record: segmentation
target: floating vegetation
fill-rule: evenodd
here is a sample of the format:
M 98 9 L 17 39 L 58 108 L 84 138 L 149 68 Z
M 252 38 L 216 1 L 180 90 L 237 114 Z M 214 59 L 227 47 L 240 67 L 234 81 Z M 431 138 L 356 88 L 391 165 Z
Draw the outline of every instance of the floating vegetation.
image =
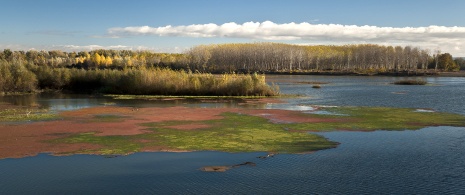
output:
M 381 107 L 339 107 L 335 108 L 325 108 L 323 111 L 331 113 L 338 113 L 331 115 L 323 115 L 319 114 L 322 110 L 318 110 L 316 114 L 309 112 L 312 116 L 328 118 L 339 118 L 341 122 L 300 123 L 296 124 L 289 124 L 290 128 L 296 130 L 311 131 L 330 131 L 341 130 L 362 131 L 385 130 L 414 130 L 429 126 L 465 126 L 465 116 L 457 114 L 434 112 L 420 112 L 416 109 Z
M 329 84 L 329 82 L 325 82 L 311 81 L 298 81 L 300 82 L 296 82 L 294 83 L 301 84 L 307 84 L 316 85 Z
M 56 119 L 58 115 L 49 112 L 47 109 L 27 108 L 21 108 L 17 108 L 1 109 L 0 112 L 0 122 L 11 122 L 32 121 L 39 121 Z
M 201 168 L 200 170 L 206 172 L 224 172 L 230 169 L 239 167 L 244 166 L 256 166 L 256 163 L 252 162 L 245 162 L 243 163 L 230 166 L 206 166 Z
M 399 85 L 426 85 L 427 83 L 427 81 L 422 79 L 404 79 L 406 80 L 401 80 L 394 82 L 394 84 Z
M 338 131 L 415 130 L 430 126 L 465 126 L 465 116 L 457 114 L 434 112 L 426 108 L 416 109 L 377 107 L 349 107 L 319 106 L 314 110 L 245 109 L 233 108 L 199 108 L 179 107 L 157 108 L 140 108 L 136 113 L 129 107 L 115 107 L 103 106 L 95 108 L 88 108 L 60 113 L 61 120 L 45 121 L 41 123 L 14 124 L 15 131 L 11 131 L 13 124 L 0 124 L 0 133 L 7 134 L 12 142 L 0 142 L 0 148 L 17 147 L 23 147 L 19 151 L 28 151 L 28 155 L 43 151 L 49 151 L 53 148 L 53 154 L 76 154 L 123 155 L 146 151 L 172 151 L 176 152 L 199 151 L 249 152 L 289 153 L 298 154 L 336 147 L 338 143 L 328 140 L 322 136 L 308 132 Z M 13 110 L 17 114 L 12 114 L 12 109 L 3 109 L 1 115 L 19 115 L 20 121 L 27 117 L 21 109 Z M 26 141 L 18 145 L 15 140 Z M 42 150 L 31 146 L 44 147 Z M 18 138 L 31 137 L 27 140 Z

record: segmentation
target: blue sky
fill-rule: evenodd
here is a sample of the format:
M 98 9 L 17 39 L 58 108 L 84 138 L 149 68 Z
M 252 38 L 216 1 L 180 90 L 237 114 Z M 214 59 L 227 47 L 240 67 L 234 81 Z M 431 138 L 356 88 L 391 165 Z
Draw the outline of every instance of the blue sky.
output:
M 142 0 L 134 1 L 102 0 L 0 0 L 0 49 L 9 48 L 16 50 L 44 50 L 59 49 L 69 51 L 87 50 L 104 48 L 109 49 L 144 49 L 162 52 L 180 52 L 195 45 L 206 44 L 240 42 L 280 42 L 296 44 L 348 44 L 367 43 L 397 45 L 410 45 L 432 50 L 439 49 L 443 52 L 448 52 L 455 56 L 465 56 L 465 1 L 461 0 L 379 0 L 233 0 Z

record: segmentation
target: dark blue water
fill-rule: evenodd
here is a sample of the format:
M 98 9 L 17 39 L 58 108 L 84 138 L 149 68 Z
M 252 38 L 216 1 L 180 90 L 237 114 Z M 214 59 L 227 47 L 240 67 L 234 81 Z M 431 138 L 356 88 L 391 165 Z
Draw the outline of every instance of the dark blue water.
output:
M 214 152 L 170 153 L 140 153 L 114 158 L 92 155 L 78 155 L 57 157 L 44 154 L 34 157 L 0 160 L 0 194 L 465 194 L 465 127 L 429 127 L 415 131 L 336 132 L 320 133 L 329 139 L 341 143 L 337 148 L 299 155 L 279 154 L 272 158 L 262 159 L 255 158 L 266 153 L 232 153 Z M 431 86 L 399 86 L 389 84 L 397 78 L 383 77 L 337 77 L 281 76 L 269 79 L 279 84 L 283 93 L 298 93 L 306 96 L 301 98 L 289 99 L 289 108 L 304 110 L 312 105 L 340 106 L 344 105 L 365 106 L 381 106 L 423 108 L 465 114 L 465 90 L 465 78 L 428 78 Z M 256 167 L 244 166 L 220 173 L 204 172 L 199 170 L 202 166 L 239 164 L 248 161 L 256 163 Z M 323 85 L 321 89 L 312 89 L 311 85 L 293 84 L 297 81 L 323 81 L 331 83 Z

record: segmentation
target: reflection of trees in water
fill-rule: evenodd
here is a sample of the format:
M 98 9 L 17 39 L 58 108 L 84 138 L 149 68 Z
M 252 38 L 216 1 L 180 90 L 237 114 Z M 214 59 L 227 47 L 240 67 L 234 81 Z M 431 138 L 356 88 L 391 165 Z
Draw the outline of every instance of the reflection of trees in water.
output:
M 6 96 L 0 97 L 0 101 L 2 102 L 6 102 L 17 106 L 34 107 L 41 107 L 44 105 L 40 105 L 37 100 L 37 95 L 33 94 L 35 95 L 18 95 Z
M 153 98 L 129 99 L 114 99 L 110 97 L 86 95 L 74 94 L 52 93 L 43 93 L 39 94 L 20 95 L 6 96 L 0 96 L 0 102 L 5 102 L 13 105 L 27 107 L 34 107 L 58 111 L 63 110 L 73 110 L 88 107 L 114 105 L 133 107 L 175 106 L 201 107 L 208 108 L 244 108 L 267 109 L 266 102 L 261 102 L 257 99 L 231 98 L 185 98 L 181 97 L 177 98 Z

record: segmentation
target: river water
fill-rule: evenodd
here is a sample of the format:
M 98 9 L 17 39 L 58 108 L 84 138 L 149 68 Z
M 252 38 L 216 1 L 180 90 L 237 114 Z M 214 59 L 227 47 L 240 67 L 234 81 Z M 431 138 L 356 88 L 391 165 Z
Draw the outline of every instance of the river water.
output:
M 18 159 L 0 159 L 0 194 L 214 194 L 465 194 L 465 128 L 461 127 L 429 127 L 414 131 L 335 132 L 319 133 L 329 139 L 341 143 L 337 148 L 325 150 L 303 155 L 279 154 L 271 158 L 263 159 L 255 158 L 266 153 L 229 153 L 210 151 L 183 153 L 171 153 L 161 152 L 136 154 L 114 158 L 106 158 L 94 155 L 78 155 L 57 157 L 46 154 Z M 268 81 L 279 85 L 282 92 L 289 94 L 301 94 L 298 98 L 285 99 L 288 104 L 268 104 L 263 107 L 270 108 L 304 110 L 312 105 L 335 106 L 381 106 L 417 108 L 456 113 L 465 115 L 465 78 L 434 77 L 426 78 L 430 84 L 426 86 L 400 86 L 390 84 L 401 78 L 383 77 L 300 76 L 268 76 Z M 31 97 L 3 97 L 2 101 L 7 101 L 17 104 L 27 104 L 33 102 L 57 111 L 95 106 L 104 103 L 128 106 L 167 106 L 180 105 L 198 107 L 235 107 L 240 105 L 234 102 L 212 103 L 177 101 L 160 102 L 131 100 L 114 100 L 84 96 L 49 96 L 44 95 Z M 255 167 L 244 166 L 220 173 L 199 171 L 200 167 L 211 165 L 230 165 L 242 163 L 250 160 L 256 163 Z M 301 84 L 297 82 L 325 82 L 320 89 L 313 89 L 310 84 Z

